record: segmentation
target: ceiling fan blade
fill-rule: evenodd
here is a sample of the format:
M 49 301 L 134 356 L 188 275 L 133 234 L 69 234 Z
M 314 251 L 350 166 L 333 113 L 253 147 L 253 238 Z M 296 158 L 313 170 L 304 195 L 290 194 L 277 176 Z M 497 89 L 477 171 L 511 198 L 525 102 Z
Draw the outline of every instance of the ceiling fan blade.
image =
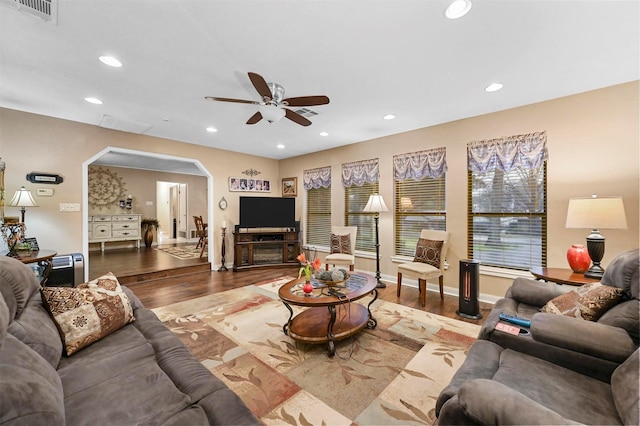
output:
M 242 103 L 251 104 L 255 104 L 259 105 L 260 103 L 256 101 L 244 100 L 228 98 L 214 97 L 210 96 L 206 96 L 205 99 L 208 100 L 226 102 Z
M 285 117 L 303 126 L 308 126 L 313 123 L 301 115 L 289 109 L 285 108 Z
M 312 106 L 328 104 L 330 101 L 327 96 L 305 96 L 301 97 L 296 97 L 284 99 L 282 102 L 286 105 L 291 106 Z
M 261 113 L 260 112 L 256 112 L 253 116 L 252 115 L 246 123 L 246 124 L 251 125 L 251 124 L 255 124 L 261 120 L 263 118 Z
M 250 72 L 249 71 L 248 75 L 253 85 L 259 94 L 264 98 L 271 100 L 273 95 L 266 82 L 263 77 L 256 73 Z

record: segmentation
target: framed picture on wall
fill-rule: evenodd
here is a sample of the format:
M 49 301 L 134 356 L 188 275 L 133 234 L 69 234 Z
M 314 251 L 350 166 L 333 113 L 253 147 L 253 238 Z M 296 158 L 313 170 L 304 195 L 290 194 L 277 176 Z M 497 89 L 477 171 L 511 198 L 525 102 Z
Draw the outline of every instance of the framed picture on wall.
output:
M 282 178 L 282 197 L 297 197 L 297 177 L 291 177 L 287 178 Z
M 229 177 L 229 191 L 234 192 L 270 192 L 270 180 L 254 179 L 233 177 Z

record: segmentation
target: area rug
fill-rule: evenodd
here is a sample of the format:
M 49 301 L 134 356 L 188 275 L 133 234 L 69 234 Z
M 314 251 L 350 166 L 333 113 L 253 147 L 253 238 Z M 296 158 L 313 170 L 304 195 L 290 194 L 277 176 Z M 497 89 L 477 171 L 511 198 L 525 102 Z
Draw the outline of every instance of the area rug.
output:
M 325 344 L 314 345 L 297 343 L 283 333 L 283 326 L 290 314 L 277 295 L 278 288 L 292 277 L 282 277 L 275 280 L 157 308 L 153 310 L 169 328 L 174 331 L 204 365 L 238 394 L 258 418 L 266 425 L 352 425 L 433 424 L 436 398 L 465 358 L 468 349 L 479 332 L 478 326 L 377 299 L 370 308 L 378 326 L 337 343 L 337 354 L 332 358 L 328 358 Z M 367 304 L 372 300 L 369 296 L 358 302 Z M 294 307 L 294 314 L 301 312 Z
M 182 245 L 184 246 L 166 247 L 156 247 L 156 251 L 157 250 L 164 252 L 174 257 L 181 259 L 188 259 L 199 258 L 202 248 L 195 245 Z M 202 257 L 205 258 L 207 257 L 207 250 L 205 250 Z

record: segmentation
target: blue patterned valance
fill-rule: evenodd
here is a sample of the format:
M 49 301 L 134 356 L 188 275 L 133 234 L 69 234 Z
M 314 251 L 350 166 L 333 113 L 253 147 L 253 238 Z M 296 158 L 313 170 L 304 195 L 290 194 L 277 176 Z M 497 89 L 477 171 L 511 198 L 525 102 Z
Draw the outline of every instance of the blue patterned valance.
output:
M 352 185 L 361 186 L 366 183 L 373 184 L 379 180 L 379 173 L 378 158 L 367 160 L 342 164 L 342 182 L 345 187 L 354 186 Z
M 306 170 L 303 171 L 303 184 L 305 189 L 308 190 L 314 188 L 316 189 L 321 188 L 327 188 L 331 186 L 331 167 L 329 166 L 324 167 Z
M 484 173 L 488 171 L 497 169 L 505 172 L 509 172 L 517 168 L 521 168 L 529 170 L 541 167 L 548 158 L 546 131 L 522 135 L 505 137 L 489 140 L 470 142 L 467 147 L 468 155 L 468 169 L 478 173 Z
M 439 178 L 443 176 L 447 171 L 446 156 L 446 148 L 443 147 L 434 149 L 396 155 L 393 157 L 394 171 L 394 179 L 397 181 L 403 181 L 411 179 L 420 180 L 426 177 Z

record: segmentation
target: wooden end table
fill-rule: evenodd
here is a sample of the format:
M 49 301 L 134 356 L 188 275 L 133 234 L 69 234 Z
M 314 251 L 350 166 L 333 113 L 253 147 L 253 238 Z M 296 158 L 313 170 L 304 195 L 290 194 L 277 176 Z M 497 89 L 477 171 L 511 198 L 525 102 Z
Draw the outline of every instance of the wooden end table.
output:
M 530 272 L 536 279 L 553 282 L 560 284 L 579 286 L 586 284 L 600 281 L 599 279 L 587 278 L 583 274 L 574 272 L 570 269 L 566 268 L 554 268 L 539 267 L 535 268 L 531 268 Z
M 40 250 L 28 251 L 18 251 L 13 257 L 25 264 L 36 263 L 43 268 L 41 276 L 40 285 L 45 286 L 53 265 L 52 260 L 57 254 L 57 251 L 41 249 Z M 7 251 L 0 253 L 0 255 L 8 255 Z
M 315 289 L 307 296 L 302 290 L 304 278 L 292 281 L 282 286 L 279 290 L 279 297 L 290 312 L 290 316 L 287 322 L 283 327 L 283 332 L 296 341 L 315 344 L 322 343 L 327 343 L 327 352 L 329 357 L 333 357 L 336 351 L 335 342 L 354 335 L 366 327 L 372 329 L 376 327 L 377 322 L 373 317 L 370 310 L 370 306 L 377 298 L 376 279 L 368 274 L 358 273 L 352 273 L 348 280 L 333 288 L 345 294 L 345 297 L 338 297 L 328 294 L 328 287 L 314 279 L 310 280 Z M 366 307 L 359 303 L 350 303 L 364 297 L 373 292 L 373 298 Z M 291 305 L 300 306 L 309 308 L 294 317 Z M 339 311 L 339 320 L 335 311 Z

